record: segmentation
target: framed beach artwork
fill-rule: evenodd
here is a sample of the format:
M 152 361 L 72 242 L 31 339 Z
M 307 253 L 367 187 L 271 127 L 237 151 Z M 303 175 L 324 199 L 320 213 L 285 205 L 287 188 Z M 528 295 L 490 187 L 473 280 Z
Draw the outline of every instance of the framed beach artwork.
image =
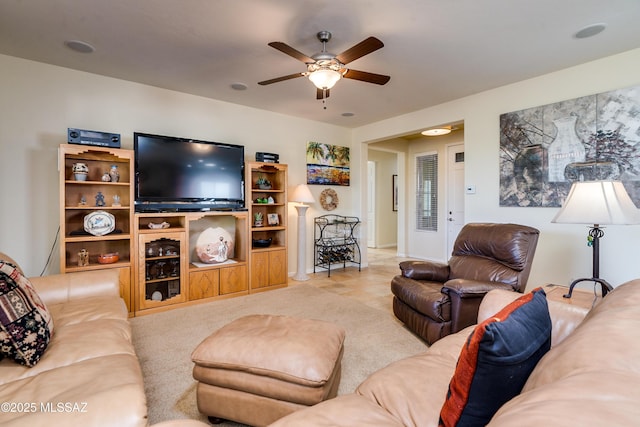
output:
M 349 147 L 340 146 L 315 142 L 308 142 L 306 150 L 307 184 L 350 186 L 350 162 Z

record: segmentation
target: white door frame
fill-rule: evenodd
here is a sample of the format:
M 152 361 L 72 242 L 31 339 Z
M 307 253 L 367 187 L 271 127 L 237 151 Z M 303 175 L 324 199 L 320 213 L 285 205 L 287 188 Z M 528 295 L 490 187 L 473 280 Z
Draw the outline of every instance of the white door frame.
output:
M 447 160 L 446 165 L 447 169 L 446 178 L 446 192 L 447 196 L 446 201 L 446 233 L 447 239 L 446 258 L 448 259 L 451 255 L 455 240 L 460 230 L 464 224 L 465 214 L 464 202 L 465 194 L 464 167 L 465 162 L 456 162 L 456 154 L 461 152 L 464 153 L 464 143 L 457 143 L 455 144 L 447 145 Z
M 368 160 L 367 165 L 367 174 L 368 178 L 367 183 L 367 192 L 368 190 L 367 199 L 367 231 L 368 235 L 367 242 L 367 247 L 375 248 L 377 243 L 376 240 L 376 177 L 376 162 L 374 161 Z

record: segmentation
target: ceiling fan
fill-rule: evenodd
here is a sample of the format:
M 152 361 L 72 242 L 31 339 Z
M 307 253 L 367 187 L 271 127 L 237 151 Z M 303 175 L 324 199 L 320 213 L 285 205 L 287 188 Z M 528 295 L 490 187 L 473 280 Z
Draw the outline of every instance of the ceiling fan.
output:
M 390 80 L 389 76 L 351 69 L 344 67 L 349 63 L 385 46 L 380 40 L 374 37 L 369 37 L 356 45 L 337 55 L 330 53 L 326 51 L 326 44 L 331 38 L 331 33 L 327 31 L 319 31 L 316 36 L 322 44 L 322 51 L 311 56 L 307 56 L 290 46 L 282 42 L 272 42 L 268 45 L 306 64 L 307 72 L 300 72 L 272 79 L 259 82 L 260 85 L 267 85 L 303 76 L 308 77 L 316 87 L 317 100 L 329 97 L 330 90 L 342 77 L 380 85 L 384 85 Z

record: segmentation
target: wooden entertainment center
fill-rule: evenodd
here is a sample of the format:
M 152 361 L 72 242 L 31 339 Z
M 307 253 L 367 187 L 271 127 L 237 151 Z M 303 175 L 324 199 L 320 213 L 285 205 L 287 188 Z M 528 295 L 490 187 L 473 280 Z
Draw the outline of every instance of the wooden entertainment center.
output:
M 120 272 L 121 294 L 132 317 L 198 303 L 248 294 L 287 286 L 287 165 L 273 163 L 245 162 L 246 210 L 134 213 L 134 150 L 92 146 L 62 144 L 59 149 L 60 189 L 60 266 L 62 272 L 117 268 Z M 196 249 L 203 250 L 202 236 L 214 230 L 227 236 L 224 241 L 229 248 L 229 255 L 222 262 L 202 262 Z M 87 175 L 75 176 L 78 163 L 86 165 Z M 117 181 L 106 177 L 115 165 L 119 175 Z M 257 213 L 264 221 L 261 225 L 255 218 Z M 95 227 L 99 231 L 86 232 L 87 228 Z M 108 226 L 110 221 L 114 222 L 111 232 Z M 266 179 L 268 186 L 260 185 Z

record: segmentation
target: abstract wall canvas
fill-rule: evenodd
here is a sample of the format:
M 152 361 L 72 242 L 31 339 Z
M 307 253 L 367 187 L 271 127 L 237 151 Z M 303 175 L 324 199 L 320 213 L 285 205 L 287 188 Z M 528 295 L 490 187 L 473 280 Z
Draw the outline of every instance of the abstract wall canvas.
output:
M 572 183 L 577 180 L 615 179 L 621 180 L 635 204 L 640 207 L 640 86 L 573 99 L 500 115 L 500 206 L 543 207 L 560 207 L 566 197 Z
M 307 184 L 333 185 L 350 186 L 350 168 L 349 147 L 345 147 L 315 142 L 308 142 L 306 152 L 307 174 Z

